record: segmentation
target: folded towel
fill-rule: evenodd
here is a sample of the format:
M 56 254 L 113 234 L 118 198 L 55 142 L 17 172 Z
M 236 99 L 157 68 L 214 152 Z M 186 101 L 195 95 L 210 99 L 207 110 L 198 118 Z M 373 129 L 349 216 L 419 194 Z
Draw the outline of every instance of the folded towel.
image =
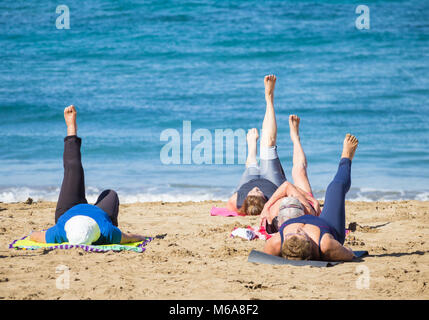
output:
M 234 229 L 231 233 L 230 237 L 237 237 L 237 236 L 247 240 L 252 240 L 256 239 L 267 240 L 273 236 L 269 234 L 268 234 L 263 226 L 257 227 L 246 226 L 248 227 L 246 228 L 234 228 Z
M 252 240 L 256 239 L 267 240 L 271 238 L 274 234 L 269 234 L 263 226 L 258 227 L 254 227 L 248 226 L 245 228 L 239 228 L 237 227 L 233 229 L 230 236 L 233 237 L 240 237 L 247 240 Z M 350 231 L 351 230 L 346 229 L 346 238 Z
M 127 251 L 142 252 L 146 250 L 145 246 L 154 238 L 148 237 L 143 241 L 124 244 L 96 245 L 72 245 L 68 243 L 63 243 L 59 244 L 55 243 L 41 243 L 30 240 L 28 235 L 22 238 L 14 241 L 9 245 L 9 249 L 26 250 L 48 249 L 46 250 L 62 249 L 81 248 L 89 252 L 95 252 L 118 251 Z

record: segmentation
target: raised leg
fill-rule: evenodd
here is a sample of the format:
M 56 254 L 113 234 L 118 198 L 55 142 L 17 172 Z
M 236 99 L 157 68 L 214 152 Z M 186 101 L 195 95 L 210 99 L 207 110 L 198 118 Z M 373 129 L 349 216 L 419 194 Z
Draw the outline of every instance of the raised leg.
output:
M 257 157 L 256 159 L 257 153 L 257 141 L 259 137 L 258 130 L 255 128 L 253 128 L 248 131 L 247 135 L 247 139 L 248 153 L 246 163 L 246 168 L 253 165 L 257 165 Z
M 104 190 L 99 196 L 95 204 L 97 206 L 107 213 L 111 219 L 112 222 L 114 226 L 118 226 L 119 203 L 119 198 L 116 192 L 112 190 Z
M 279 187 L 286 179 L 281 163 L 278 157 L 276 144 L 277 132 L 277 126 L 274 105 L 274 94 L 276 79 L 276 75 L 267 75 L 264 79 L 265 91 L 266 109 L 262 127 L 262 131 L 260 145 L 260 167 L 261 177 L 269 180 Z
M 260 144 L 260 149 L 262 153 L 264 148 L 276 146 L 277 131 L 277 127 L 275 114 L 274 107 L 274 93 L 276 78 L 274 75 L 269 75 L 264 77 L 265 92 L 266 106 L 266 110 L 263 122 L 262 129 Z
M 290 136 L 293 143 L 293 159 L 292 176 L 294 183 L 294 185 L 299 187 L 308 193 L 312 194 L 312 190 L 307 174 L 307 160 L 303 149 L 300 141 L 299 130 L 300 118 L 296 115 L 290 115 L 289 118 Z
M 59 217 L 70 208 L 78 204 L 87 203 L 85 196 L 85 192 L 84 173 L 81 161 L 81 154 L 80 150 L 81 144 L 81 138 L 77 137 L 76 114 L 75 106 L 70 106 L 64 109 L 64 115 L 67 128 L 67 136 L 64 140 L 64 151 L 63 155 L 64 175 L 55 213 L 55 223 L 57 222 Z
M 345 197 L 351 186 L 351 165 L 354 154 L 358 144 L 358 140 L 354 136 L 347 134 L 344 141 L 342 156 L 337 172 L 333 180 L 329 185 L 326 191 L 324 206 L 320 217 L 329 223 L 334 228 L 338 235 L 340 243 L 343 244 L 345 239 Z
M 256 154 L 257 150 L 257 140 L 259 137 L 257 129 L 253 128 L 254 129 L 250 129 L 247 135 L 248 153 L 246 164 L 246 168 L 242 176 L 236 189 L 236 192 L 244 184 L 248 182 L 253 179 L 256 179 L 260 177 L 260 170 L 257 164 Z

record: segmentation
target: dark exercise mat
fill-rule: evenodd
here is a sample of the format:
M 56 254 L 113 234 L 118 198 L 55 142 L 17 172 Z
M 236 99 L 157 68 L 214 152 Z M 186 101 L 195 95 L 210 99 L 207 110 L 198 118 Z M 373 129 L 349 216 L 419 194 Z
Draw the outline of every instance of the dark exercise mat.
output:
M 252 250 L 249 255 L 248 262 L 261 263 L 265 264 L 278 265 L 285 265 L 285 264 L 297 266 L 303 266 L 324 267 L 333 266 L 342 263 L 341 261 L 330 262 L 330 261 L 301 260 L 289 260 L 282 257 L 270 255 L 256 250 Z M 353 251 L 357 258 L 360 258 L 368 254 L 368 251 Z

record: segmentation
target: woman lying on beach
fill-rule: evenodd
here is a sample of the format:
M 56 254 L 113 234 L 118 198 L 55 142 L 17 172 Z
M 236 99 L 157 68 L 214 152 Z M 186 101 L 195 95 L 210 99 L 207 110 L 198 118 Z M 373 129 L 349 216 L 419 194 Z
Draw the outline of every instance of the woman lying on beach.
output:
M 268 233 L 277 233 L 279 228 L 278 220 L 284 221 L 288 219 L 298 217 L 305 214 L 319 216 L 321 211 L 319 202 L 314 198 L 307 173 L 307 160 L 300 141 L 299 130 L 300 118 L 295 115 L 289 115 L 290 136 L 293 143 L 293 159 L 292 174 L 293 184 L 286 181 L 280 186 L 266 203 L 261 213 L 261 225 L 265 227 Z
M 264 252 L 270 254 L 284 257 L 288 259 L 303 260 L 349 261 L 353 259 L 354 255 L 351 249 L 343 246 L 345 238 L 345 196 L 350 188 L 351 182 L 351 163 L 358 144 L 357 138 L 353 135 L 347 134 L 343 143 L 343 149 L 337 172 L 333 180 L 329 185 L 326 191 L 324 206 L 322 211 L 319 217 L 311 215 L 304 215 L 284 221 L 279 221 L 281 225 L 278 232 L 265 243 Z
M 120 244 L 141 241 L 145 239 L 143 236 L 121 232 L 118 226 L 119 200 L 117 193 L 112 190 L 106 190 L 101 193 L 96 201 L 95 205 L 88 204 L 85 195 L 84 173 L 81 161 L 81 155 L 80 151 L 81 143 L 81 138 L 77 137 L 76 112 L 74 105 L 67 107 L 64 111 L 64 116 L 67 127 L 67 136 L 64 140 L 64 152 L 63 156 L 64 172 L 64 176 L 55 213 L 55 225 L 47 230 L 38 232 L 32 232 L 30 236 L 31 240 L 39 242 L 56 243 L 68 242 L 71 244 Z
M 300 202 L 304 213 L 317 215 L 320 211 L 319 205 L 316 199 L 312 195 L 306 172 L 306 159 L 299 138 L 299 118 L 293 114 L 289 118 L 289 122 L 291 133 L 291 137 L 294 144 L 294 156 L 292 172 L 292 176 L 295 182 L 295 186 L 289 183 L 284 184 L 286 180 L 285 174 L 278 156 L 276 143 L 277 133 L 277 126 L 274 108 L 274 91 L 276 79 L 275 75 L 269 75 L 264 77 L 266 106 L 266 110 L 262 126 L 262 134 L 260 144 L 260 167 L 258 167 L 256 158 L 257 152 L 257 141 L 259 137 L 258 132 L 256 128 L 250 129 L 247 135 L 248 153 L 245 170 L 238 185 L 237 190 L 228 201 L 227 206 L 229 210 L 239 212 L 245 215 L 259 215 L 267 202 L 274 194 L 276 197 L 276 201 L 270 201 L 269 204 L 270 219 L 267 215 L 267 220 L 271 223 L 273 218 L 278 214 L 283 197 L 293 197 L 297 199 L 288 199 Z M 275 193 L 281 185 L 281 190 Z M 272 228 L 268 225 L 268 232 Z M 272 234 L 278 230 L 272 230 Z
M 258 167 L 256 156 L 257 156 L 257 141 L 259 137 L 257 129 L 250 129 L 247 135 L 248 153 L 246 163 L 246 168 L 241 178 L 236 191 L 228 201 L 227 208 L 233 211 L 239 212 L 245 215 L 259 215 L 261 212 L 265 203 L 286 179 L 282 166 L 277 154 L 276 138 L 277 136 L 277 128 L 274 107 L 274 91 L 276 79 L 275 75 L 269 75 L 264 77 L 266 108 L 265 114 L 262 126 L 262 135 L 260 143 L 260 167 Z

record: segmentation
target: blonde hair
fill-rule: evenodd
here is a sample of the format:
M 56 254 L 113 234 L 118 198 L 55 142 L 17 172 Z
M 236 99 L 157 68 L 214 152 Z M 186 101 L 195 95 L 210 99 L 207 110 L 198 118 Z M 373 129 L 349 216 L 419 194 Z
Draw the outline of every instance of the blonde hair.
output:
M 267 201 L 265 197 L 259 196 L 255 196 L 251 195 L 253 196 L 247 196 L 244 201 L 242 206 L 239 211 L 245 215 L 258 215 L 261 213 L 264 206 Z
M 312 257 L 312 248 L 310 240 L 297 235 L 294 235 L 286 239 L 285 238 L 282 246 L 281 251 L 282 256 L 288 259 L 295 260 L 310 260 Z

